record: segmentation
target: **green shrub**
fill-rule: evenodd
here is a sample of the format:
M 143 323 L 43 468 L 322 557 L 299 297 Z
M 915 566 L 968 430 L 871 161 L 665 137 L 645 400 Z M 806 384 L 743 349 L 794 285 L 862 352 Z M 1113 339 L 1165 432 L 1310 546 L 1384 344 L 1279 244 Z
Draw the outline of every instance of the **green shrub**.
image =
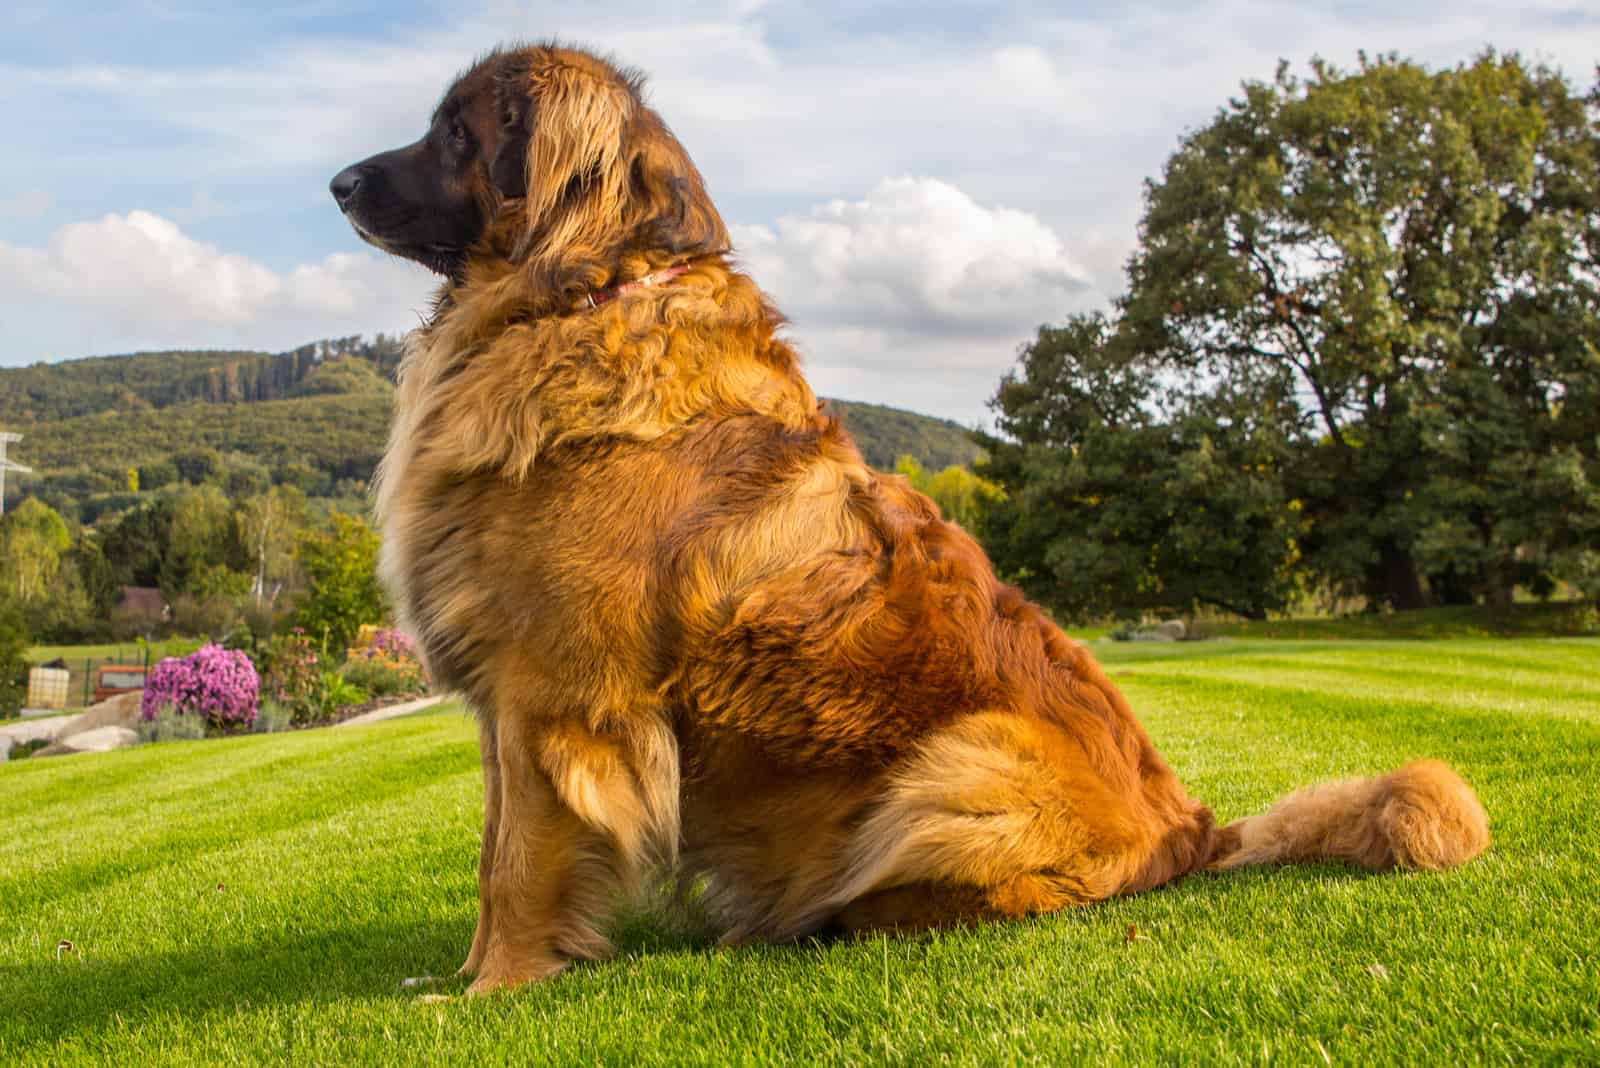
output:
M 369 699 L 369 694 L 363 687 L 347 680 L 336 672 L 328 672 L 323 675 L 319 701 L 325 719 L 331 718 L 341 709 L 348 706 L 363 704 Z
M 321 672 L 316 689 L 307 705 L 293 707 L 293 722 L 295 726 L 325 724 L 334 721 L 344 707 L 366 703 L 368 695 L 364 689 L 345 679 L 336 671 Z
M 0 601 L 0 719 L 18 714 L 26 694 L 28 666 L 26 655 L 30 642 L 20 611 L 8 601 Z
M 15 744 L 9 751 L 5 759 L 12 760 L 25 759 L 51 744 L 51 740 L 47 738 L 34 738 Z M 0 743 L 5 742 L 1 738 Z
M 294 710 L 291 706 L 270 699 L 262 701 L 252 728 L 253 733 L 275 733 L 288 730 L 294 725 Z
M 309 582 L 306 595 L 296 608 L 295 622 L 319 643 L 325 657 L 341 657 L 363 624 L 386 617 L 384 594 L 375 575 L 380 536 L 358 517 L 333 511 L 326 530 L 301 532 L 295 552 Z
M 158 709 L 154 717 L 140 721 L 136 727 L 141 744 L 182 740 L 194 740 L 206 737 L 206 724 L 202 716 L 182 714 L 170 704 Z

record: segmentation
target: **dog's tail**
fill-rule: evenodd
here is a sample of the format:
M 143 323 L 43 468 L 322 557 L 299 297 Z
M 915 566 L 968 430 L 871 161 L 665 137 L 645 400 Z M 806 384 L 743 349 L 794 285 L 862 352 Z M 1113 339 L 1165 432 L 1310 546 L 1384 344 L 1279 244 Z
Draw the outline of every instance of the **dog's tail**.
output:
M 1286 796 L 1264 814 L 1236 821 L 1219 830 L 1208 867 L 1214 871 L 1281 862 L 1340 859 L 1370 870 L 1403 869 L 1441 870 L 1463 864 L 1483 851 L 1490 841 L 1486 815 L 1472 788 L 1449 766 L 1437 760 L 1418 760 L 1382 776 L 1340 781 L 1303 789 Z

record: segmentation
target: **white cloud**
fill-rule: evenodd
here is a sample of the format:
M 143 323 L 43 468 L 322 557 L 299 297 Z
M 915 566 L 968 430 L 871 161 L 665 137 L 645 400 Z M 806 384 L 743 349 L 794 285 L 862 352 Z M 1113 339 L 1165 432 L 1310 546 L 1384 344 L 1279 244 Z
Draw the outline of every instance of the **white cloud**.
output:
M 151 322 L 123 279 L 100 282 L 131 307 L 115 313 L 88 294 L 55 297 L 56 322 L 47 330 L 4 306 L 8 336 L 0 361 L 128 347 L 113 320 L 162 334 L 162 343 L 194 345 L 231 330 L 250 345 L 292 344 L 310 323 L 339 322 L 344 333 L 403 325 L 427 282 L 412 282 L 409 268 L 363 253 L 327 199 L 323 183 L 341 165 L 416 137 L 451 75 L 496 41 L 553 35 L 608 51 L 650 73 L 651 99 L 697 160 L 726 217 L 764 225 L 739 229 L 741 245 L 757 276 L 792 314 L 819 387 L 903 404 L 910 393 L 944 397 L 934 411 L 971 417 L 1036 322 L 1117 293 L 1136 234 L 1142 180 L 1156 174 L 1184 131 L 1205 123 L 1245 79 L 1269 79 L 1282 56 L 1300 71 L 1314 54 L 1351 68 L 1358 54 L 1397 51 L 1438 67 L 1463 61 L 1490 45 L 1559 63 L 1580 87 L 1591 83 L 1596 55 L 1594 17 L 1569 0 L 1421 0 L 1412 6 L 1237 0 L 1185 5 L 1159 0 L 1120 5 L 932 5 L 906 19 L 903 8 L 713 0 L 687 7 L 615 0 L 602 20 L 579 8 L 481 0 L 392 21 L 376 17 L 355 39 L 292 37 L 237 51 L 197 49 L 210 65 L 146 67 L 142 51 L 55 50 L 60 62 L 0 62 L 0 103 L 48 134 L 15 139 L 15 169 L 85 211 L 126 211 L 133 199 L 105 174 L 137 178 L 141 199 L 192 229 L 215 208 L 205 188 L 230 208 L 229 243 L 254 258 L 222 268 L 241 290 L 191 302 L 212 317 L 244 303 L 267 258 L 277 285 L 250 318 Z M 891 195 L 876 181 L 909 172 L 942 182 Z M 0 212 L 39 209 L 40 200 L 10 198 Z M 1009 226 L 1003 242 L 981 243 L 982 228 Z M 1089 292 L 1058 285 L 1066 277 L 1091 283 Z M 143 198 L 161 188 L 177 191 L 167 202 Z M 105 340 L 85 346 L 83 321 Z M 239 235 L 260 226 L 259 244 Z
M 978 419 L 999 375 L 1013 362 L 1016 347 L 1040 322 L 1053 321 L 1094 301 L 1084 274 L 1053 230 L 1030 213 L 981 205 L 955 186 L 936 179 L 905 177 L 881 180 L 862 201 L 828 201 L 804 215 L 780 217 L 774 226 L 735 226 L 735 246 L 743 262 L 794 323 L 793 334 L 820 389 L 857 397 L 937 398 L 936 410 L 970 421 Z
M 11 343 L 62 346 L 62 355 L 131 350 L 156 346 L 285 348 L 322 336 L 408 327 L 415 324 L 413 309 L 424 307 L 432 276 L 401 261 L 364 254 L 335 254 L 281 274 L 247 257 L 189 237 L 175 222 L 148 212 L 138 211 L 60 226 L 42 248 L 0 244 L 0 306 Z
M 1002 207 L 984 208 L 955 186 L 933 178 L 901 177 L 881 180 L 862 201 L 833 200 L 802 216 L 781 216 L 774 226 L 736 227 L 735 245 L 756 275 L 802 325 L 815 317 L 831 325 L 884 326 L 921 333 L 985 335 L 1060 315 L 1069 300 L 1089 288 L 1082 270 L 1068 255 L 1059 236 L 1032 214 Z

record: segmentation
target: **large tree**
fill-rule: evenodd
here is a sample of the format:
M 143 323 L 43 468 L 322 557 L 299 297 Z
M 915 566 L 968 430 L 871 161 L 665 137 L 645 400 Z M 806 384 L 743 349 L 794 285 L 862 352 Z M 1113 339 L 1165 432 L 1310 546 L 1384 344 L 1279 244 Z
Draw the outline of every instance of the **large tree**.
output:
M 244 501 L 239 512 L 240 531 L 252 568 L 252 594 L 258 606 L 273 599 L 293 563 L 296 534 L 304 524 L 306 508 L 305 495 L 295 486 L 281 485 Z
M 1284 607 L 1296 590 L 1302 517 L 1275 474 L 1284 452 L 1273 390 L 1232 388 L 1174 396 L 1117 346 L 1112 326 L 1103 315 L 1077 316 L 1061 327 L 1043 327 L 1002 384 L 994 403 L 1000 435 L 983 440 L 990 453 L 979 472 L 1005 489 L 984 499 L 980 531 L 999 569 L 1039 598 L 1071 618 L 1133 616 L 1146 612 L 1183 612 L 1205 605 L 1256 618 Z
M 1440 73 L 1388 56 L 1347 73 L 1318 62 L 1304 81 L 1281 68 L 1273 82 L 1249 84 L 1209 125 L 1187 137 L 1146 194 L 1146 211 L 1116 324 L 1095 356 L 1152 392 L 1142 403 L 1170 432 L 1211 412 L 1228 439 L 1263 440 L 1245 451 L 1274 458 L 1256 474 L 1302 508 L 1305 535 L 1296 545 L 1310 574 L 1332 587 L 1405 609 L 1434 600 L 1508 600 L 1514 585 L 1564 578 L 1592 589 L 1600 572 L 1600 131 L 1600 87 L 1581 96 L 1557 72 L 1493 54 Z
M 162 552 L 160 586 L 170 599 L 184 592 L 201 593 L 202 577 L 215 568 L 244 563 L 242 550 L 238 542 L 233 506 L 221 489 L 213 483 L 199 486 L 183 487 L 171 495 L 171 518 Z

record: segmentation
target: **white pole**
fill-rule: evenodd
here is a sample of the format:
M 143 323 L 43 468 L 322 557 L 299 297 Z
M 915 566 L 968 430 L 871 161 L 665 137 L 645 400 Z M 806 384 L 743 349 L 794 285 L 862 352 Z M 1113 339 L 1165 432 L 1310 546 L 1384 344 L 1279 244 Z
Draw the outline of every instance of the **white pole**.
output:
M 4 515 L 5 501 L 4 497 L 5 485 L 5 474 L 7 470 L 12 470 L 22 473 L 29 473 L 32 469 L 23 465 L 10 462 L 6 457 L 7 444 L 18 442 L 23 438 L 21 434 L 9 432 L 0 432 L 0 516 Z

